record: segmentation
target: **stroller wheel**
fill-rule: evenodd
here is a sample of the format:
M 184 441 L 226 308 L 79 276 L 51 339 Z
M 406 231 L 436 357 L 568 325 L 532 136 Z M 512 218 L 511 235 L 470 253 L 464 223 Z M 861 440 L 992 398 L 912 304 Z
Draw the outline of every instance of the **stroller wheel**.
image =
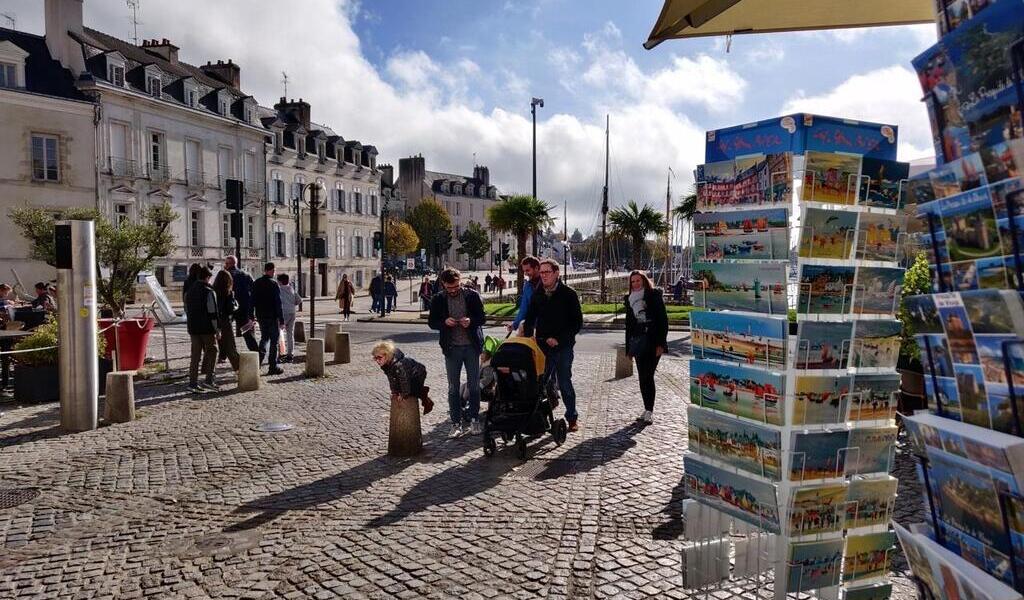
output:
M 516 434 L 516 445 L 519 459 L 526 461 L 527 455 L 526 440 L 520 434 Z
M 567 434 L 567 423 L 563 417 L 554 422 L 552 429 L 552 436 L 557 445 L 561 445 L 566 440 Z
M 504 443 L 508 444 L 511 440 L 512 439 L 510 435 L 506 432 L 502 431 L 504 432 L 501 432 L 501 437 Z
M 485 457 L 491 457 L 495 454 L 496 450 L 496 443 L 494 439 L 489 436 L 485 436 L 483 449 Z

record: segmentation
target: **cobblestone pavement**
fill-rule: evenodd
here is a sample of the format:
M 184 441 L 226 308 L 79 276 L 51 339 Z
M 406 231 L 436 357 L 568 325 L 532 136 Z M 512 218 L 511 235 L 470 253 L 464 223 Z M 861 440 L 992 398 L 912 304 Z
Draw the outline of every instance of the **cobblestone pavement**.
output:
M 670 358 L 661 363 L 656 424 L 640 429 L 633 420 L 641 409 L 635 378 L 612 381 L 613 359 L 605 353 L 580 353 L 575 370 L 582 429 L 559 448 L 547 437 L 532 443 L 527 462 L 518 461 L 511 446 L 486 459 L 477 438 L 446 439 L 442 362 L 432 336 L 413 332 L 399 339 L 407 352 L 427 363 L 437 408 L 424 419 L 426 450 L 421 458 L 400 460 L 386 457 L 388 399 L 384 378 L 366 356 L 365 342 L 353 349 L 355 364 L 329 366 L 327 379 L 303 380 L 300 365 L 285 365 L 286 374 L 266 380 L 261 391 L 190 397 L 178 383 L 138 387 L 139 420 L 71 436 L 58 432 L 56 406 L 0 407 L 0 491 L 37 489 L 38 496 L 11 508 L 0 493 L 0 598 L 36 599 L 47 598 L 495 598 L 752 598 L 759 584 L 744 581 L 707 596 L 680 588 L 682 453 L 685 447 L 686 359 Z M 919 493 L 912 470 L 901 460 L 898 520 L 920 520 Z M 913 598 L 902 559 L 896 559 L 896 598 Z M 252 428 L 265 420 L 294 423 L 294 430 L 263 434 Z

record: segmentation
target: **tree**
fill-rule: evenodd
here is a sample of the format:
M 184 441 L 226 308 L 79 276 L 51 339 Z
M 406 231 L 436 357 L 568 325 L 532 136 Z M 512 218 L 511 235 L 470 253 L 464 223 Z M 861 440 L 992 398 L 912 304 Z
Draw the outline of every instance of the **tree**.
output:
M 925 252 L 919 252 L 916 257 L 914 263 L 906 270 L 901 291 L 901 303 L 896 316 L 901 323 L 901 334 L 900 355 L 909 360 L 920 360 L 920 349 L 916 342 L 912 325 L 913 319 L 906 307 L 904 300 L 910 296 L 930 293 L 932 291 L 931 272 Z
M 478 223 L 474 221 L 470 221 L 467 227 L 458 238 L 460 245 L 458 252 L 466 255 L 469 260 L 470 266 L 470 270 L 475 270 L 476 266 L 476 260 L 485 256 L 490 249 L 490 237 L 487 231 Z
M 173 251 L 175 238 L 169 227 L 178 217 L 167 202 L 143 209 L 139 222 L 125 221 L 117 225 L 112 224 L 94 209 L 68 209 L 55 211 L 26 207 L 10 211 L 11 219 L 30 243 L 30 256 L 55 267 L 54 224 L 60 220 L 91 220 L 95 223 L 97 273 L 101 266 L 109 268 L 109 277 L 99 276 L 98 289 L 100 298 L 119 316 L 123 315 L 125 306 L 132 294 L 139 274 L 153 268 L 156 258 L 169 255 Z
M 632 199 L 626 206 L 618 208 L 608 213 L 608 222 L 612 224 L 616 236 L 629 240 L 631 244 L 633 269 L 640 269 L 642 264 L 642 252 L 648 234 L 663 235 L 667 234 L 669 227 L 663 216 L 648 205 L 644 205 L 642 209 Z
M 451 219 L 441 204 L 436 199 L 430 198 L 423 200 L 410 211 L 407 220 L 419 239 L 419 247 L 425 249 L 427 255 L 433 257 L 436 266 L 440 266 L 440 259 L 452 245 L 452 224 Z
M 504 199 L 488 209 L 488 219 L 493 230 L 504 232 L 508 232 L 514 235 L 517 241 L 516 259 L 520 260 L 527 255 L 526 246 L 528 237 L 532 234 L 553 223 L 553 219 L 550 214 L 551 207 L 544 202 L 528 195 L 516 195 Z M 523 273 L 518 269 L 517 282 L 517 290 L 521 294 L 523 283 Z
M 412 226 L 405 222 L 394 218 L 389 218 L 386 227 L 386 251 L 393 257 L 398 257 L 405 256 L 417 250 L 420 246 L 420 240 Z
M 685 221 L 691 220 L 693 216 L 697 211 L 697 197 L 696 186 L 692 186 L 689 192 L 680 198 L 681 204 L 676 207 L 672 210 L 672 217 Z
M 584 237 L 577 227 L 572 234 L 569 239 L 570 243 L 574 244 L 578 244 L 584 242 Z

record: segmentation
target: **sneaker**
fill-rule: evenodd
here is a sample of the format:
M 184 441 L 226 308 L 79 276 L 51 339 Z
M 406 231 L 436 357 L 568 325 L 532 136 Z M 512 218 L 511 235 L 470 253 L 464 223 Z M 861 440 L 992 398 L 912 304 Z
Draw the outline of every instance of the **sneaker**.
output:
M 483 430 L 482 425 L 478 419 L 473 419 L 470 426 L 470 435 L 481 435 Z
M 201 387 L 197 384 L 189 384 L 187 389 L 190 393 L 197 394 L 202 394 L 208 391 Z
M 274 367 L 269 369 L 268 368 L 267 375 L 279 375 L 284 373 L 283 369 L 282 369 L 278 367 Z
M 459 437 L 463 434 L 463 430 L 462 425 L 457 423 L 458 424 L 453 424 L 448 437 L 453 439 Z
M 215 383 L 205 382 L 198 385 L 198 387 L 211 392 L 220 392 L 220 387 Z
M 646 421 L 646 419 L 648 415 L 648 411 L 644 410 L 638 416 L 636 420 L 641 422 Z
M 642 419 L 645 424 L 653 424 L 654 420 L 653 415 L 653 411 L 644 411 Z
M 576 418 L 568 421 L 568 426 L 567 431 L 570 432 L 577 432 L 579 428 L 578 425 Z

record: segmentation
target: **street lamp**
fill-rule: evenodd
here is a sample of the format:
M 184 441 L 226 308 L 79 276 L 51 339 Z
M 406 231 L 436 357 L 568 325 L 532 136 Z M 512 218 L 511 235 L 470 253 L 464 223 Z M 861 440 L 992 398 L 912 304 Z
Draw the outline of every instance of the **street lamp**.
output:
M 386 313 L 385 278 L 386 235 L 386 222 L 389 211 L 389 205 L 392 198 L 392 190 L 389 188 L 382 188 L 381 195 L 380 220 L 380 245 L 379 249 L 380 255 L 381 298 L 379 305 L 381 318 L 385 317 Z
M 544 99 L 535 97 L 531 99 L 531 110 L 533 125 L 533 130 L 532 135 L 533 139 L 532 156 L 532 197 L 537 200 L 537 178 L 536 173 L 537 169 L 536 162 L 536 107 L 544 108 Z M 533 254 L 537 255 L 537 231 L 533 231 Z
M 326 254 L 325 249 L 326 239 L 319 237 L 319 210 L 324 206 L 321 198 L 325 196 L 326 190 L 322 183 L 318 181 L 308 183 L 299 184 L 298 193 L 292 200 L 292 208 L 295 218 L 296 227 L 297 285 L 301 288 L 302 279 L 301 260 L 304 253 L 309 259 L 309 282 L 310 312 L 309 339 L 315 338 L 315 306 L 316 288 L 315 284 L 316 270 L 316 258 L 325 258 Z M 303 204 L 309 209 L 310 225 L 309 234 L 305 244 L 302 243 L 301 226 L 301 213 Z M 309 193 L 309 199 L 305 199 L 307 189 Z

